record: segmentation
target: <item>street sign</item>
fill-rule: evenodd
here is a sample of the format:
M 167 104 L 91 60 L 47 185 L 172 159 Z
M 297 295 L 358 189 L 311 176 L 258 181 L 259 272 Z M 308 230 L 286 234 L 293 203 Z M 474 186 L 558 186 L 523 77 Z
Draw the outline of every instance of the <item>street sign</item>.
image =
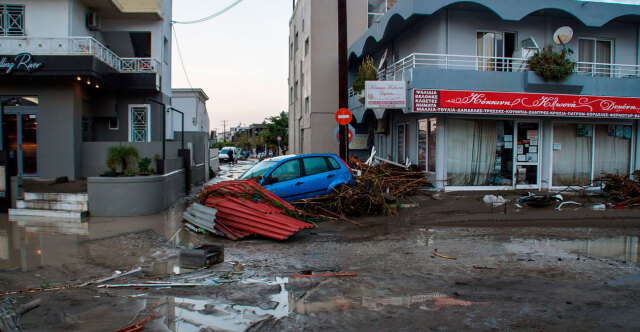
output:
M 277 136 L 277 141 L 281 141 L 282 137 L 281 139 L 281 136 Z
M 351 122 L 352 118 L 352 114 L 350 110 L 346 108 L 340 108 L 335 114 L 335 118 L 337 123 L 340 125 L 347 125 Z
M 350 124 L 348 127 L 348 135 L 347 137 L 348 139 L 347 143 L 351 143 L 354 137 L 355 130 Z M 339 142 L 340 141 L 339 130 L 340 126 L 339 126 L 335 128 L 334 135 L 335 139 Z

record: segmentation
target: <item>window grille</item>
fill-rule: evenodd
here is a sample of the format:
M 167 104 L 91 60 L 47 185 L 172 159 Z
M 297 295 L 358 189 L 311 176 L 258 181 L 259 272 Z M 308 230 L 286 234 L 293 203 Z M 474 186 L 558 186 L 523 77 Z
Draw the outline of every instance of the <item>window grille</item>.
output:
M 130 108 L 130 142 L 150 142 L 149 125 L 150 121 L 149 116 L 149 105 L 131 105 Z
M 24 5 L 8 5 L 0 4 L 0 36 L 21 36 L 25 35 L 24 30 Z

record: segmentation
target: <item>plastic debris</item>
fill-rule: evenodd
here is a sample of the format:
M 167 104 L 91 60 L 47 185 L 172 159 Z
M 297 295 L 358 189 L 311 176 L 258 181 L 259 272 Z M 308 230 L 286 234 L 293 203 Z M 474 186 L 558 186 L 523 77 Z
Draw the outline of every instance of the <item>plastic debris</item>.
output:
M 487 204 L 497 205 L 501 205 L 509 201 L 502 196 L 490 195 L 485 195 L 483 198 L 483 202 Z
M 127 332 L 140 331 L 144 329 L 142 325 L 152 320 L 155 316 L 156 315 L 151 315 L 135 324 L 129 325 L 123 328 L 119 329 L 113 332 Z
M 605 204 L 598 204 L 594 205 L 587 207 L 592 210 L 602 211 L 606 210 L 606 208 Z
M 566 204 L 575 204 L 581 206 L 581 203 L 580 203 L 573 201 L 566 201 L 568 202 L 563 202 L 557 206 L 559 207 L 555 208 L 558 210 L 562 210 L 562 206 Z

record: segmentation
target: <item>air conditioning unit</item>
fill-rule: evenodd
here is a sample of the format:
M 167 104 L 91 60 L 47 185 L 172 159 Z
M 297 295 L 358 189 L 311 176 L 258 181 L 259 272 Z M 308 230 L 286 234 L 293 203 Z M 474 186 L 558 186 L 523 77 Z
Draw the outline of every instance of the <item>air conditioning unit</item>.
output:
M 380 119 L 376 121 L 375 126 L 375 131 L 376 133 L 385 134 L 387 133 L 387 121 L 384 119 Z
M 100 17 L 96 12 L 92 12 L 88 14 L 87 13 L 86 21 L 86 25 L 89 30 L 94 31 L 100 30 L 101 26 Z

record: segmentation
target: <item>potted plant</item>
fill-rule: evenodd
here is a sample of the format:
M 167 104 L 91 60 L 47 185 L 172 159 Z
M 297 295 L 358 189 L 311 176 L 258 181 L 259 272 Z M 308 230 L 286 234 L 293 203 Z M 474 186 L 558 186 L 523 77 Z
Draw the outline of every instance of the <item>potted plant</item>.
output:
M 122 145 L 113 146 L 109 147 L 107 151 L 106 165 L 113 173 L 117 173 L 117 168 L 120 167 L 121 171 L 121 175 L 125 173 L 130 174 L 133 169 L 130 168 L 129 165 L 137 163 L 139 158 L 139 154 L 137 149 L 135 147 Z
M 150 158 L 146 157 L 144 158 L 143 158 L 139 161 L 138 166 L 139 175 L 148 175 L 152 173 L 152 171 L 149 167 L 151 163 L 152 160 Z
M 358 71 L 358 75 L 352 85 L 352 89 L 357 93 L 361 102 L 364 102 L 364 96 L 363 91 L 365 88 L 365 81 L 372 81 L 377 79 L 377 70 L 374 64 L 373 58 L 370 56 L 366 56 L 360 66 Z
M 529 60 L 528 65 L 530 70 L 535 72 L 539 75 L 546 81 L 554 80 L 559 81 L 565 81 L 570 75 L 574 73 L 576 63 L 569 58 L 569 54 L 573 54 L 573 50 L 564 47 L 559 51 L 554 50 L 554 45 L 546 45 L 543 50 L 535 53 Z

